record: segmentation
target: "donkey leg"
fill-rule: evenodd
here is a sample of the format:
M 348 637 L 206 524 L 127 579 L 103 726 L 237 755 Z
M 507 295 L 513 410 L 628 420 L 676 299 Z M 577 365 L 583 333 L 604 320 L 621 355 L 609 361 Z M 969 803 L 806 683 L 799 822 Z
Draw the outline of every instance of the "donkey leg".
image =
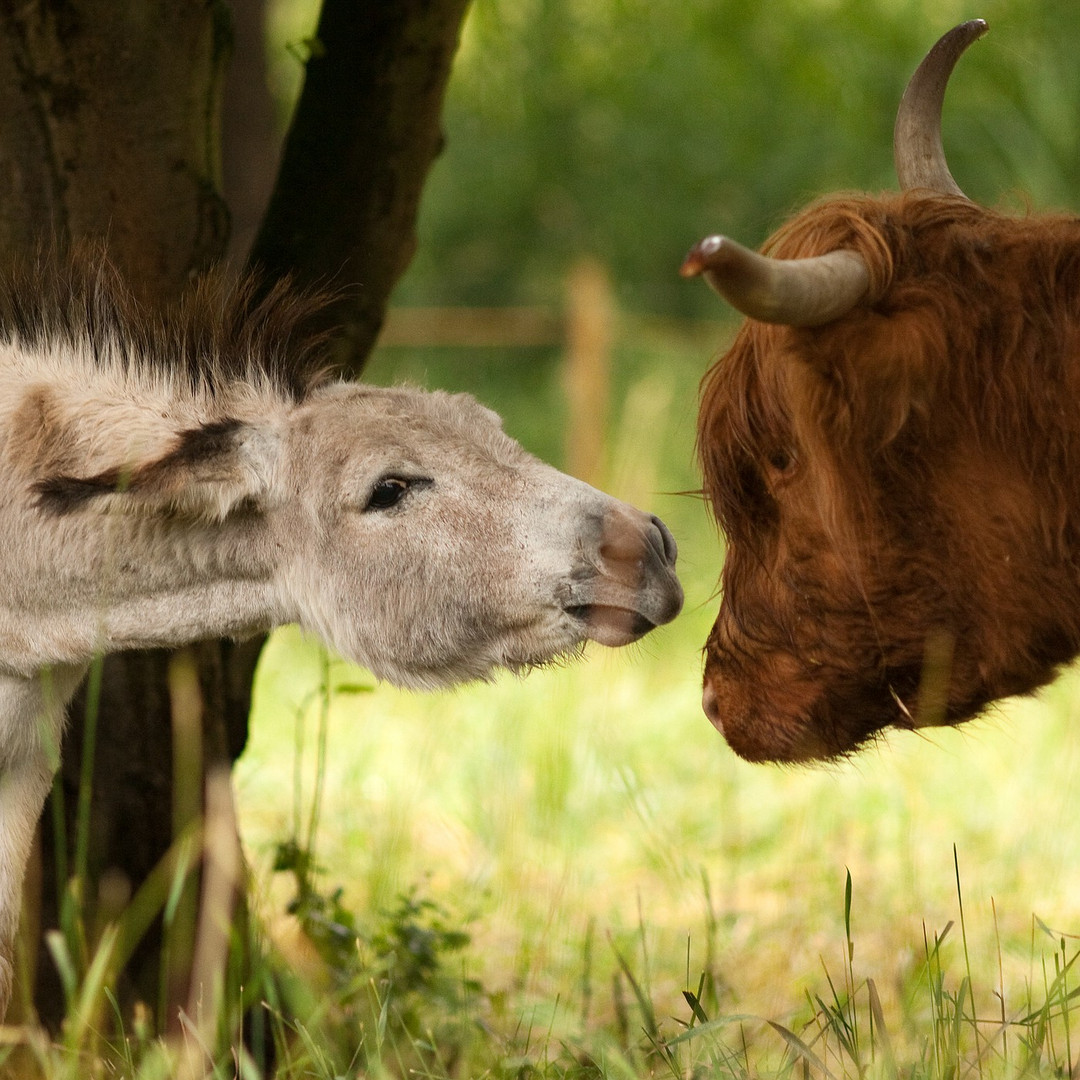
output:
M 14 950 L 19 921 L 23 878 L 36 826 L 52 782 L 53 764 L 50 754 L 41 750 L 0 765 L 0 1020 L 5 1015 L 10 999 L 13 977 Z
M 30 676 L 0 675 L 0 1020 L 5 1015 L 10 1000 L 24 875 L 35 831 L 58 761 L 66 705 L 85 672 L 85 665 L 60 665 Z

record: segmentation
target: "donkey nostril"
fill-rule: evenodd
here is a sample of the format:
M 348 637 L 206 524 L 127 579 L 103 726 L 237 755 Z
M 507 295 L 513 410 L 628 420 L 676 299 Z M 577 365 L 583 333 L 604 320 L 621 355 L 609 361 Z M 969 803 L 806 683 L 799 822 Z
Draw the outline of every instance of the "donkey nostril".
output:
M 678 549 L 677 544 L 671 532 L 661 519 L 652 514 L 651 519 L 654 528 L 650 534 L 650 540 L 654 539 L 654 534 L 659 534 L 660 545 L 658 549 L 662 555 L 664 562 L 669 565 L 674 565 L 677 559 Z
M 674 567 L 677 555 L 677 545 L 667 526 L 655 515 L 642 516 L 635 519 L 618 518 L 606 522 L 598 549 L 599 557 L 607 563 L 635 565 L 641 567 L 657 559 L 665 567 Z
M 607 530 L 599 546 L 599 555 L 605 562 L 637 564 L 644 558 L 646 551 L 646 544 L 641 535 L 634 530 L 620 528 Z

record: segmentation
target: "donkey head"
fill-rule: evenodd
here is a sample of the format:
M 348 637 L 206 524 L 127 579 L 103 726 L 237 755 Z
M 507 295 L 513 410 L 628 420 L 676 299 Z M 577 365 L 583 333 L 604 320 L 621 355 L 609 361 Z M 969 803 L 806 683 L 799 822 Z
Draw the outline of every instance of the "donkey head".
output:
M 161 441 L 147 436 L 141 443 L 158 449 L 122 466 L 97 469 L 91 476 L 64 475 L 38 484 L 39 503 L 62 515 L 80 511 L 146 515 L 185 530 L 183 545 L 213 560 L 240 558 L 250 548 L 253 578 L 270 577 L 270 624 L 297 620 L 346 655 L 393 683 L 422 687 L 487 677 L 495 667 L 523 670 L 576 650 L 587 638 L 612 646 L 627 644 L 676 616 L 683 601 L 675 571 L 676 545 L 664 523 L 559 472 L 527 453 L 502 430 L 500 418 L 468 396 L 338 383 L 321 387 L 300 401 L 247 420 L 217 419 Z
M 674 572 L 676 545 L 663 523 L 541 463 L 503 432 L 499 417 L 467 396 L 404 390 L 376 390 L 341 385 L 318 392 L 297 412 L 285 444 L 281 482 L 297 495 L 273 512 L 279 530 L 308 539 L 284 573 L 282 582 L 306 623 L 340 649 L 392 681 L 422 686 L 487 676 L 493 668 L 526 669 L 576 649 L 587 638 L 612 646 L 629 643 L 678 614 L 683 595 Z

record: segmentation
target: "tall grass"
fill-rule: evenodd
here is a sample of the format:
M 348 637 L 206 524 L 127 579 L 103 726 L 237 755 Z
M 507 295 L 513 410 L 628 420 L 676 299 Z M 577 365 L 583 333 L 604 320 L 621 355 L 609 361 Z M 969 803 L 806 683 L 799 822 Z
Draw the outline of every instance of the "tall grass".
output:
M 493 1032 L 486 1048 L 499 1063 L 524 1027 L 536 1067 L 567 1068 L 566 1053 L 595 1057 L 597 1044 L 639 1069 L 680 1074 L 708 1062 L 723 1075 L 770 1075 L 796 1060 L 814 1073 L 860 1077 L 869 1068 L 920 1076 L 1009 1075 L 1075 1065 L 1076 870 L 1069 810 L 1075 758 L 1068 744 L 1075 678 L 972 733 L 939 732 L 932 741 L 897 739 L 859 762 L 816 772 L 767 770 L 733 763 L 711 730 L 697 743 L 696 678 L 680 685 L 661 651 L 634 664 L 598 655 L 592 664 L 428 699 L 414 699 L 383 688 L 330 705 L 320 864 L 323 888 L 342 885 L 341 906 L 372 918 L 412 885 L 467 927 L 472 941 L 454 961 L 478 988 L 476 1019 Z M 247 835 L 259 866 L 266 912 L 281 912 L 292 884 L 269 871 L 265 856 L 288 825 L 262 785 L 275 783 L 259 748 L 276 721 L 266 717 L 238 777 Z M 313 670 L 321 664 L 316 647 L 287 639 L 274 642 L 295 661 L 311 648 Z M 287 951 L 297 928 L 278 916 L 273 931 Z M 1019 736 L 1026 724 L 1038 734 L 1030 743 Z M 662 717 L 661 731 L 641 717 Z

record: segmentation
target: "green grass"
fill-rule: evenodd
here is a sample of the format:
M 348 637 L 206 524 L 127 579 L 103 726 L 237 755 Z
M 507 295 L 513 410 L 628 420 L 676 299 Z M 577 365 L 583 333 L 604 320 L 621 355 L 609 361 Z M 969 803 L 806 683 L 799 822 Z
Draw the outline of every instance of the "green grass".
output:
M 675 1038 L 694 1013 L 683 992 L 690 989 L 713 1024 L 678 1047 L 689 1056 L 710 1054 L 717 1039 L 745 1047 L 747 1072 L 766 1075 L 793 1046 L 768 1021 L 799 1035 L 838 1076 L 858 1073 L 838 1040 L 846 1010 L 861 1017 L 861 1054 L 883 1043 L 870 1037 L 876 1008 L 898 1061 L 927 1065 L 925 1075 L 951 1075 L 941 1059 L 951 1045 L 972 1068 L 985 1042 L 1017 1072 L 1045 1003 L 1063 1000 L 1077 983 L 1071 965 L 1080 904 L 1076 846 L 1076 753 L 1069 739 L 1078 684 L 1068 677 L 1040 703 L 1022 703 L 968 731 L 896 738 L 858 761 L 829 769 L 789 771 L 736 762 L 698 712 L 695 660 L 680 672 L 673 643 L 634 658 L 595 655 L 585 665 L 444 695 L 412 697 L 384 688 L 331 701 L 321 830 L 316 843 L 325 887 L 341 884 L 345 908 L 367 913 L 388 909 L 413 884 L 466 925 L 473 941 L 456 962 L 485 990 L 483 1017 L 502 1032 L 527 1023 L 548 1050 L 619 1034 L 635 1047 L 649 1030 L 657 1041 Z M 280 912 L 292 884 L 269 871 L 268 854 L 290 826 L 291 760 L 294 717 L 261 704 L 256 734 L 237 776 L 246 837 L 260 872 L 266 912 Z M 285 633 L 272 646 L 289 654 L 288 666 L 262 679 L 286 701 L 319 666 L 318 652 Z M 1060 1020 L 1049 1060 L 1076 1062 Z M 287 944 L 294 929 L 278 918 L 273 931 Z M 844 907 L 847 872 L 853 882 L 850 908 Z M 995 1036 L 1003 1013 L 1013 1026 Z

